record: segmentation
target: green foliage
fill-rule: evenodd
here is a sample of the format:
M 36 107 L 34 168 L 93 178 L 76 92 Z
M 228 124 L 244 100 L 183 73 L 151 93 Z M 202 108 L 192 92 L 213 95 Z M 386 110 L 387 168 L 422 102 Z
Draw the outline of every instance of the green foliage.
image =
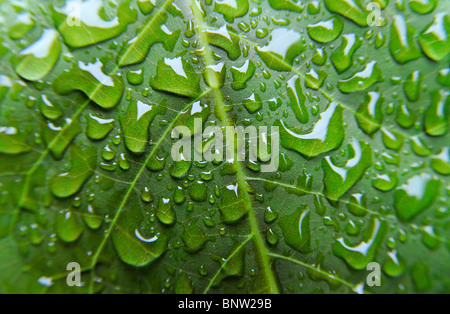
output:
M 226 0 L 96 0 L 0 1 L 0 293 L 299 293 L 450 293 L 449 147 L 450 73 L 450 22 L 448 1 L 375 1 L 382 8 L 378 26 L 372 26 L 373 17 L 366 1 Z M 171 138 L 172 128 L 185 125 L 194 133 L 201 131 L 193 118 L 202 118 L 206 126 L 280 126 L 280 169 L 274 173 L 261 173 L 262 162 L 193 162 L 172 160 L 170 153 L 176 140 Z M 374 261 L 382 266 L 382 287 L 368 287 L 366 266 Z M 66 282 L 68 263 L 78 262 L 82 269 L 82 287 L 69 287 Z M 80 21 L 72 13 L 69 4 L 81 4 Z M 196 150 L 208 150 L 210 142 L 197 143 Z

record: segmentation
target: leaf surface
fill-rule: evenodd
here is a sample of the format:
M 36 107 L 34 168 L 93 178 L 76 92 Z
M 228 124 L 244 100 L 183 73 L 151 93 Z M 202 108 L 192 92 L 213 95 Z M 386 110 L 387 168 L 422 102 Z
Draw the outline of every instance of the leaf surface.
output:
M 7 0 L 0 3 L 0 221 L 0 293 L 72 293 L 449 293 L 449 203 L 450 17 L 448 1 L 375 1 L 382 10 L 377 20 L 365 1 L 228 0 L 114 0 L 21 1 L 19 5 Z M 280 166 L 271 174 L 260 170 L 269 163 L 260 150 L 258 162 L 232 160 L 208 162 L 173 160 L 170 152 L 178 140 L 171 137 L 173 128 L 183 125 L 196 135 L 209 127 L 280 127 Z M 79 288 L 67 286 L 68 264 L 80 264 L 82 284 Z M 382 269 L 382 287 L 371 287 L 365 282 L 375 261 Z M 195 144 L 192 152 L 211 150 L 212 139 Z

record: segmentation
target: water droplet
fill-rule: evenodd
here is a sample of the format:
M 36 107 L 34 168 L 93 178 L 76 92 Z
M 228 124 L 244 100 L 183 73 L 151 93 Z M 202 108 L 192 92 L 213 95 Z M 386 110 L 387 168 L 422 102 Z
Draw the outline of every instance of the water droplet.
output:
M 391 33 L 390 50 L 394 58 L 398 63 L 403 64 L 407 63 L 411 61 L 419 59 L 422 55 L 422 54 L 417 46 L 415 39 L 415 29 L 408 23 L 407 23 L 402 15 L 394 15 L 394 22 L 391 27 Z
M 243 194 L 242 187 L 238 184 L 233 185 L 228 185 L 222 189 L 222 195 L 221 200 L 218 206 L 221 212 L 222 216 L 223 222 L 227 224 L 232 224 L 237 222 L 243 218 L 247 214 L 248 208 Z
M 19 132 L 18 128 L 12 127 L 8 127 L 0 126 L 0 153 L 14 155 L 25 153 L 31 151 L 32 147 L 26 142 L 27 135 L 23 133 Z
M 405 82 L 404 86 L 404 90 L 407 97 L 410 101 L 417 101 L 420 97 L 421 88 L 423 77 L 423 76 L 420 71 L 415 71 L 409 76 Z
M 207 194 L 208 191 L 205 182 L 201 181 L 197 181 L 195 182 L 194 182 L 189 190 L 189 195 L 191 199 L 197 202 L 202 202 L 206 200 L 208 195 Z
M 450 86 L 450 68 L 445 68 L 447 69 L 443 69 L 440 71 L 439 72 L 437 80 L 441 85 L 448 87 Z M 0 99 L 1 101 L 1 97 L 0 95 Z M 1 78 L 0 80 L 1 82 Z M 1 92 L 0 94 L 1 96 Z
M 437 231 L 434 227 L 430 226 L 425 226 L 422 231 L 422 241 L 426 247 L 430 249 L 431 250 L 436 250 L 440 247 L 441 243 L 441 241 L 439 235 Z
M 305 104 L 306 98 L 303 93 L 301 85 L 301 80 L 299 76 L 295 75 L 287 84 L 287 93 L 290 100 L 289 104 L 293 111 L 298 121 L 305 124 L 309 122 L 309 114 Z
M 99 229 L 103 222 L 103 219 L 95 213 L 94 209 L 90 204 L 87 208 L 87 214 L 86 212 L 83 216 L 83 218 L 87 226 L 93 230 L 95 230 Z
M 376 83 L 382 81 L 383 79 L 382 73 L 378 66 L 377 61 L 373 61 L 366 65 L 364 70 L 360 72 L 356 72 L 353 76 L 348 79 L 339 81 L 338 84 L 339 89 L 344 93 L 351 93 L 363 91 L 367 89 Z
M 354 22 L 359 26 L 366 27 L 368 18 L 368 13 L 359 1 L 335 0 L 324 0 L 326 8 L 330 11 L 341 15 L 350 20 Z
M 79 239 L 84 230 L 83 226 L 76 214 L 72 212 L 68 211 L 63 211 L 65 212 L 58 213 L 55 220 L 56 228 L 56 232 L 59 238 L 66 243 L 70 243 L 74 242 Z
M 22 12 L 16 16 L 16 18 L 9 29 L 8 30 L 8 34 L 10 38 L 16 40 L 21 39 L 35 27 L 35 20 L 33 16 L 28 12 Z
M 326 62 L 328 57 L 328 55 L 327 51 L 323 48 L 318 48 L 317 50 L 316 48 L 314 55 L 311 60 L 313 63 L 319 66 L 323 66 Z
M 161 198 L 159 202 L 158 206 L 156 210 L 156 214 L 161 223 L 165 224 L 166 225 L 173 225 L 176 221 L 176 214 L 173 208 L 171 199 Z
M 395 193 L 395 199 L 394 204 L 399 218 L 403 221 L 409 220 L 417 215 L 433 204 L 439 192 L 439 188 L 441 184 L 440 181 L 434 178 L 430 174 L 425 174 L 417 175 L 409 179 L 406 184 L 398 188 Z
M 425 114 L 425 130 L 428 135 L 433 136 L 442 136 L 446 134 L 448 130 L 448 113 L 450 106 L 450 93 L 444 90 L 432 92 L 432 103 L 428 109 Z
M 144 152 L 149 140 L 149 127 L 156 115 L 164 113 L 166 109 L 165 104 L 158 105 L 154 104 L 149 105 L 139 101 L 133 100 L 129 105 L 126 112 L 120 115 L 119 118 L 123 131 L 126 145 L 129 150 L 134 153 L 137 154 Z
M 247 60 L 242 67 L 232 67 L 231 70 L 232 76 L 233 74 L 233 79 L 232 88 L 236 90 L 241 90 L 246 88 L 247 87 L 247 83 L 254 75 L 256 71 L 256 67 L 252 60 Z
M 165 24 L 169 16 L 165 13 L 154 15 L 149 17 L 142 28 L 138 31 L 137 35 L 126 43 L 123 47 L 118 57 L 118 63 L 121 67 L 134 64 L 140 63 L 144 61 L 149 53 L 153 45 L 158 43 L 162 44 L 165 49 L 172 52 L 173 51 L 181 33 L 181 30 L 171 31 Z
M 306 254 L 311 252 L 311 242 L 310 219 L 310 210 L 305 206 L 300 208 L 292 214 L 280 218 L 279 224 L 283 231 L 285 243 L 294 249 Z
M 210 28 L 206 30 L 207 39 L 209 44 L 217 47 L 222 49 L 227 52 L 228 58 L 232 60 L 237 60 L 241 55 L 240 38 L 234 28 L 228 25 L 224 25 L 220 28 L 216 29 Z
M 393 150 L 398 151 L 403 147 L 404 141 L 404 136 L 395 131 L 391 131 L 385 128 L 381 128 L 383 129 L 381 130 L 383 134 L 382 136 L 384 144 L 388 149 L 392 149 Z
M 337 71 L 341 74 L 348 70 L 353 64 L 353 57 L 356 52 L 362 45 L 362 40 L 355 34 L 347 34 L 342 36 L 342 44 L 331 56 L 331 60 Z
M 398 252 L 397 251 L 393 251 L 388 253 L 388 258 L 383 266 L 383 270 L 388 276 L 396 278 L 401 276 L 405 273 L 407 269 L 407 265 L 405 261 L 400 257 Z
M 113 130 L 114 126 L 114 120 L 110 119 L 102 119 L 98 117 L 93 114 L 90 114 L 86 116 L 86 117 L 88 124 L 86 131 L 88 137 L 92 140 L 97 141 L 105 139 L 112 130 Z
M 397 187 L 398 183 L 398 178 L 397 176 L 394 172 L 393 174 L 377 175 L 375 179 L 372 182 L 373 187 L 381 191 L 386 192 L 390 191 Z
M 204 75 L 205 81 L 211 88 L 215 89 L 219 89 L 223 87 L 225 82 L 226 76 L 226 68 L 224 63 L 223 62 L 213 66 L 209 66 L 205 68 Z
M 60 7 L 53 6 L 53 19 L 65 41 L 70 47 L 77 48 L 84 47 L 99 43 L 116 37 L 126 31 L 128 25 L 137 20 L 137 11 L 130 6 L 130 1 L 122 1 L 117 8 L 117 16 L 108 21 L 102 18 L 105 8 L 101 0 L 66 0 L 64 7 Z M 74 7 L 80 12 L 79 16 L 74 15 Z
M 281 142 L 282 146 L 288 149 L 296 151 L 305 156 L 310 157 L 314 157 L 338 148 L 343 142 L 345 135 L 345 131 L 343 127 L 343 108 L 338 103 L 334 102 L 330 104 L 328 109 L 323 113 L 311 132 L 303 135 L 298 134 L 287 127 L 284 121 L 278 119 L 275 125 L 280 127 Z
M 188 97 L 195 98 L 201 93 L 199 84 L 200 82 L 200 77 L 195 72 L 192 65 L 183 58 L 181 56 L 173 59 L 167 58 L 163 58 L 158 62 L 157 71 L 157 75 L 150 79 L 150 84 L 154 89 Z
M 432 158 L 431 167 L 438 173 L 444 175 L 450 175 L 450 149 L 449 147 L 445 147 L 440 153 Z
M 322 167 L 325 173 L 324 181 L 325 189 L 325 195 L 332 200 L 338 200 L 360 180 L 368 169 L 372 166 L 372 150 L 369 144 L 362 142 L 358 142 L 355 138 L 349 146 L 349 154 L 350 158 L 343 167 L 336 166 L 330 156 L 326 157 L 322 162 Z
M 369 92 L 366 96 L 364 103 L 362 103 L 358 110 L 356 115 L 356 119 L 360 128 L 368 135 L 372 135 L 377 132 L 380 128 L 384 117 L 383 111 L 383 107 L 384 97 L 380 93 L 374 92 Z
M 219 13 L 223 14 L 226 21 L 230 23 L 234 23 L 234 19 L 236 18 L 245 16 L 249 10 L 249 0 L 216 0 L 214 10 Z
M 138 0 L 137 3 L 140 10 L 144 15 L 148 15 L 149 14 L 153 11 L 156 6 L 156 0 Z
M 297 13 L 301 13 L 304 11 L 304 7 L 302 3 L 294 0 L 270 0 L 268 1 L 271 7 L 276 10 L 285 10 Z
M 450 32 L 450 17 L 447 13 L 443 12 L 436 15 L 433 22 L 424 33 L 419 36 L 419 41 L 422 48 L 426 55 L 430 58 L 435 61 L 439 61 L 445 58 L 450 52 L 450 41 L 448 33 Z
M 205 233 L 202 228 L 198 226 L 195 222 L 192 222 L 184 224 L 184 230 L 182 236 L 183 241 L 186 245 L 186 251 L 193 253 L 200 251 L 204 246 L 208 240 Z
M 243 100 L 243 103 L 248 112 L 252 114 L 257 112 L 257 111 L 261 110 L 263 106 L 262 103 L 261 97 L 257 94 L 252 94 L 250 97 Z
M 396 120 L 399 125 L 404 128 L 407 129 L 411 128 L 415 125 L 417 118 L 416 114 L 412 111 L 409 108 L 406 104 L 401 104 L 398 108 L 397 114 L 397 118 Z
M 357 270 L 365 270 L 368 264 L 374 261 L 378 247 L 380 246 L 385 236 L 387 229 L 387 224 L 385 221 L 381 221 L 377 218 L 374 218 L 371 222 L 366 232 L 364 232 L 363 240 L 359 245 L 353 246 L 348 245 L 346 240 L 339 238 L 333 245 L 333 253 L 337 256 L 342 258 L 346 261 L 348 265 Z
M 113 243 L 117 253 L 122 261 L 127 264 L 136 267 L 145 267 L 158 258 L 166 251 L 168 243 L 167 242 L 167 236 L 161 232 L 147 237 L 148 232 L 144 232 L 139 228 L 143 217 L 139 208 L 133 207 L 122 211 L 117 224 L 118 227 L 113 230 L 112 235 Z
M 58 32 L 52 29 L 45 29 L 42 34 L 40 39 L 19 53 L 14 61 L 16 73 L 25 79 L 32 81 L 36 81 L 42 79 L 48 75 L 60 57 L 61 51 L 61 44 L 59 38 Z
M 408 2 L 411 8 L 411 9 L 417 13 L 422 14 L 427 14 L 432 12 L 436 8 L 438 1 L 436 0 L 428 0 L 424 1 L 420 0 L 412 0 Z
M 72 145 L 70 149 L 71 165 L 70 171 L 54 177 L 50 180 L 50 189 L 55 196 L 61 198 L 66 198 L 72 196 L 78 192 L 84 184 L 94 173 L 96 167 L 97 155 L 97 151 L 94 147 L 80 148 L 74 145 Z
M 123 81 L 120 75 L 107 76 L 103 71 L 103 63 L 97 59 L 95 63 L 90 63 L 86 64 L 80 61 L 69 70 L 64 71 L 60 76 L 53 81 L 54 90 L 59 94 L 66 95 L 76 90 L 82 91 L 87 96 L 101 107 L 105 109 L 110 109 L 116 106 L 121 99 L 125 89 Z
M 291 71 L 293 64 L 295 58 L 304 51 L 306 50 L 306 45 L 301 34 L 293 30 L 285 28 L 278 28 L 271 33 L 271 41 L 265 46 L 256 48 L 258 54 L 268 67 L 277 71 Z
M 307 28 L 309 36 L 314 40 L 321 43 L 328 43 L 335 40 L 340 36 L 342 32 L 344 27 L 344 23 L 341 18 L 335 16 L 331 19 L 326 21 L 322 21 L 315 24 L 308 25 Z

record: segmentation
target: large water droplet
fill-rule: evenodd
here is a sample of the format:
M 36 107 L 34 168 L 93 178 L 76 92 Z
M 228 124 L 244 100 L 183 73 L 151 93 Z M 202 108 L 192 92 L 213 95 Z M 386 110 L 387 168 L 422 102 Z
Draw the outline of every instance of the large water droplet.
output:
M 234 19 L 236 18 L 245 16 L 249 10 L 249 0 L 216 0 L 214 10 L 219 13 L 223 14 L 226 21 L 230 23 L 234 23 Z
M 278 28 L 271 33 L 271 41 L 265 46 L 256 48 L 258 54 L 268 67 L 277 71 L 291 71 L 293 64 L 295 58 L 304 51 L 306 50 L 306 45 L 301 34 L 293 30 L 285 28 Z
M 138 31 L 137 35 L 126 43 L 119 54 L 118 59 L 118 64 L 121 66 L 125 66 L 143 62 L 147 57 L 153 45 L 161 43 L 166 50 L 173 51 L 182 30 L 171 31 L 165 24 L 169 16 L 165 13 L 149 17 L 142 28 Z
M 369 135 L 373 135 L 375 133 L 380 129 L 384 116 L 383 111 L 383 107 L 384 97 L 380 93 L 374 92 L 369 92 L 366 96 L 364 103 L 362 103 L 357 112 L 356 117 L 359 126 L 363 131 Z
M 66 0 L 64 7 L 53 7 L 54 12 L 53 17 L 54 21 L 67 44 L 74 48 L 84 47 L 104 41 L 116 37 L 126 31 L 128 25 L 136 21 L 137 17 L 137 11 L 130 6 L 131 0 L 121 1 L 117 9 L 117 16 L 109 20 L 103 19 L 104 9 L 102 0 Z
M 349 245 L 347 241 L 340 237 L 333 245 L 333 251 L 335 255 L 342 258 L 353 268 L 357 270 L 362 270 L 366 269 L 368 264 L 374 261 L 378 247 L 381 245 L 387 230 L 387 224 L 385 221 L 381 221 L 377 218 L 374 218 L 371 222 L 369 228 L 364 232 L 363 241 L 359 245 L 353 246 Z
M 353 76 L 348 79 L 339 81 L 338 84 L 339 89 L 344 93 L 351 93 L 363 91 L 367 89 L 376 83 L 382 81 L 383 79 L 382 73 L 378 66 L 377 61 L 373 61 L 366 65 L 364 70 L 360 72 L 356 72 Z
M 61 240 L 67 243 L 72 243 L 79 239 L 84 230 L 83 224 L 82 223 L 75 213 L 68 211 L 63 211 L 65 212 L 58 213 L 55 220 L 56 228 L 56 233 Z
M 245 199 L 243 195 L 242 187 L 237 183 L 234 185 L 228 185 L 222 189 L 222 195 L 221 200 L 218 206 L 221 212 L 224 223 L 231 224 L 235 223 L 242 219 L 246 215 L 248 210 L 247 205 Z
M 362 40 L 355 34 L 347 34 L 342 36 L 342 44 L 331 56 L 331 60 L 336 69 L 340 74 L 344 72 L 350 68 L 353 64 L 353 57 L 356 52 L 362 45 Z
M 279 119 L 274 125 L 280 127 L 281 142 L 282 146 L 288 149 L 296 151 L 305 156 L 310 157 L 314 157 L 338 148 L 343 142 L 345 135 L 345 131 L 343 127 L 343 108 L 338 103 L 334 102 L 330 104 L 328 109 L 320 116 L 320 120 L 316 123 L 312 131 L 304 135 L 296 133 L 287 127 L 285 122 Z
M 25 79 L 32 81 L 36 81 L 42 79 L 48 75 L 58 60 L 61 53 L 61 44 L 59 38 L 58 32 L 52 29 L 45 29 L 40 39 L 27 48 L 21 51 L 14 60 L 15 69 L 18 74 Z
M 450 16 L 445 12 L 441 12 L 435 16 L 434 22 L 430 25 L 424 33 L 419 36 L 419 41 L 424 52 L 428 57 L 435 61 L 439 61 L 445 58 L 450 52 L 450 39 L 448 34 L 450 33 Z
M 307 253 L 311 252 L 311 242 L 310 219 L 310 210 L 305 206 L 304 206 L 291 215 L 285 216 L 280 219 L 279 224 L 283 231 L 285 243 L 297 250 L 303 253 Z
M 140 101 L 133 100 L 128 107 L 126 112 L 118 117 L 122 127 L 126 145 L 131 152 L 138 154 L 144 151 L 149 141 L 149 127 L 156 115 L 164 113 L 166 109 L 165 104 L 159 105 L 154 104 L 150 105 L 144 103 Z
M 70 149 L 71 164 L 71 168 L 69 172 L 63 173 L 51 179 L 50 184 L 50 189 L 55 196 L 61 198 L 67 198 L 77 193 L 88 179 L 93 175 L 96 167 L 97 155 L 97 151 L 94 147 L 82 148 L 72 145 Z
M 349 146 L 349 154 L 350 158 L 343 167 L 336 166 L 331 157 L 327 157 L 323 160 L 322 164 L 325 174 L 324 180 L 325 190 L 325 195 L 332 200 L 338 200 L 351 188 L 360 180 L 365 173 L 372 165 L 372 150 L 369 144 L 358 142 L 355 138 Z
M 167 249 L 167 236 L 161 233 L 153 234 L 148 236 L 139 228 L 143 218 L 138 206 L 132 208 L 122 210 L 121 214 L 117 223 L 117 227 L 112 231 L 112 238 L 114 246 L 121 260 L 126 264 L 137 267 L 143 267 L 148 265 L 153 261 L 160 257 Z
M 97 59 L 95 63 L 90 63 L 86 64 L 80 61 L 69 70 L 64 71 L 59 77 L 54 80 L 53 85 L 55 91 L 59 94 L 66 95 L 76 90 L 84 92 L 87 96 L 101 107 L 105 109 L 109 109 L 115 107 L 121 99 L 125 88 L 123 81 L 120 75 L 107 76 L 103 71 L 103 65 L 101 61 Z
M 420 58 L 422 54 L 417 46 L 415 39 L 415 29 L 408 23 L 407 23 L 402 15 L 395 15 L 394 18 L 394 22 L 391 27 L 391 31 L 390 50 L 395 60 L 400 64 L 404 64 L 409 62 Z
M 178 57 L 173 59 L 167 58 L 161 59 L 158 63 L 156 76 L 150 79 L 150 84 L 154 89 L 192 98 L 197 97 L 200 93 L 200 77 L 195 72 L 191 64 L 181 57 Z
M 344 24 L 341 18 L 336 16 L 331 19 L 326 21 L 322 21 L 315 24 L 308 25 L 307 29 L 310 37 L 314 40 L 321 43 L 328 43 L 337 39 L 342 32 L 344 27 Z
M 350 1 L 346 0 L 324 0 L 326 6 L 329 11 L 339 14 L 351 20 L 360 26 L 365 27 L 367 26 L 368 14 L 367 10 L 364 7 L 359 0 Z
M 420 175 L 417 175 L 409 179 L 406 184 L 398 188 L 395 193 L 395 200 L 394 204 L 399 218 L 403 221 L 409 220 L 417 215 L 433 204 L 439 193 L 440 181 L 432 177 L 431 175 L 425 173 Z

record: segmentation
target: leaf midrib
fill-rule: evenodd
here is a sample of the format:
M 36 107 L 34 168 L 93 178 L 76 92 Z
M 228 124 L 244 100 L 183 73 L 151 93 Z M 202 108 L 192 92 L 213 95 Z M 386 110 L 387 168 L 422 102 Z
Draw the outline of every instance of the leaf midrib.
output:
M 266 279 L 271 294 L 279 294 L 280 292 L 275 274 L 272 269 L 269 253 L 270 252 L 260 231 L 259 225 L 250 195 L 246 189 L 245 171 L 243 170 L 241 162 L 235 162 L 238 182 L 242 189 L 247 209 L 251 232 L 250 236 L 254 243 L 262 270 Z M 210 45 L 206 34 L 207 26 L 205 21 L 201 13 L 196 6 L 195 0 L 190 0 L 191 8 L 195 19 L 200 30 L 199 33 L 199 41 L 205 49 L 203 54 L 206 62 L 206 67 L 211 66 L 215 64 L 212 55 L 212 49 Z M 234 127 L 230 124 L 230 120 L 224 108 L 224 97 L 222 91 L 214 87 L 212 90 L 215 101 L 221 117 L 218 117 L 225 126 Z M 216 76 L 209 72 L 207 72 L 207 80 L 214 86 L 219 86 Z M 219 275 L 225 265 L 222 265 L 215 277 Z M 205 292 L 209 290 L 208 286 Z M 246 245 L 242 245 L 242 248 Z

